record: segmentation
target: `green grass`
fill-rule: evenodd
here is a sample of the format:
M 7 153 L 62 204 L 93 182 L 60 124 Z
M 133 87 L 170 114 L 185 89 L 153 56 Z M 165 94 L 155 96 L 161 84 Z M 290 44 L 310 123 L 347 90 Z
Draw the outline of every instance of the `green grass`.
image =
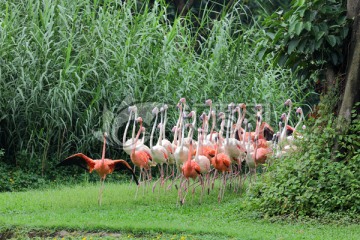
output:
M 188 239 L 223 239 L 227 238 L 246 239 L 360 239 L 360 229 L 358 225 L 349 225 L 345 226 L 332 224 L 327 225 L 312 221 L 308 223 L 302 222 L 272 222 L 259 218 L 259 213 L 251 209 L 251 205 L 246 199 L 228 190 L 222 203 L 217 203 L 217 189 L 212 192 L 204 198 L 200 205 L 197 191 L 194 197 L 189 193 L 184 206 L 177 205 L 177 193 L 175 189 L 165 192 L 163 191 L 152 193 L 150 187 L 143 195 L 143 187 L 139 190 L 137 198 L 135 199 L 136 186 L 128 183 L 118 184 L 108 182 L 105 186 L 102 207 L 98 206 L 97 201 L 99 185 L 85 184 L 69 187 L 59 186 L 52 189 L 21 192 L 8 192 L 0 194 L 0 231 L 21 231 L 26 232 L 32 230 L 50 232 L 65 230 L 70 232 L 74 231 L 83 236 L 88 232 L 107 232 L 107 237 L 111 237 L 110 233 L 120 233 L 122 237 L 139 238 Z M 100 237 L 100 234 L 93 234 L 93 238 Z

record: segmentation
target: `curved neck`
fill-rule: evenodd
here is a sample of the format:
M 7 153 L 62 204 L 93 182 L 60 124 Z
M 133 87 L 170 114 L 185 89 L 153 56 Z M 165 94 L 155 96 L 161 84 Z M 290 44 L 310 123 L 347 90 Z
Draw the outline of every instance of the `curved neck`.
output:
M 192 137 L 193 136 L 193 132 L 196 124 L 196 114 L 193 115 L 192 129 L 191 127 L 188 133 L 188 138 Z
M 184 137 L 185 128 L 184 124 L 182 124 L 181 131 L 181 136 L 179 140 L 181 148 L 183 148 L 184 144 L 184 139 L 183 141 Z
M 157 112 L 155 118 L 151 133 L 150 138 L 150 148 L 154 147 L 153 146 L 153 138 L 157 122 L 158 117 L 158 113 Z
M 212 126 L 210 132 L 210 142 L 212 142 L 212 136 L 214 131 L 216 120 L 216 116 L 214 113 L 212 116 Z
M 297 130 L 297 129 L 300 125 L 302 121 L 304 118 L 303 112 L 301 112 L 298 123 L 296 125 L 294 129 L 296 129 L 293 131 Z
M 199 154 L 200 156 L 201 145 L 203 137 L 203 134 L 205 133 L 202 133 L 198 132 L 198 141 L 196 153 L 195 159 L 198 159 Z
M 242 145 L 245 147 L 246 147 L 245 142 L 246 133 L 247 129 L 247 124 L 245 124 L 244 132 L 243 137 Z
M 256 124 L 256 128 L 255 133 L 258 138 L 260 133 L 261 119 L 261 113 L 258 113 L 257 115 Z M 259 120 L 260 117 L 260 122 Z
M 226 136 L 226 144 L 228 144 L 229 134 L 231 130 L 231 124 L 232 112 L 230 109 L 230 117 L 228 119 L 227 129 Z
M 134 114 L 134 119 L 132 133 L 132 142 L 134 142 L 135 133 L 136 127 L 137 112 L 138 111 L 134 111 L 135 115 Z
M 244 111 L 241 115 L 241 110 L 239 110 L 239 116 L 241 116 L 239 119 L 239 120 L 236 126 L 235 133 L 237 132 L 238 134 L 239 140 L 240 138 L 240 134 L 239 132 L 241 128 L 242 123 L 245 117 L 246 112 L 245 108 Z
M 192 154 L 193 150 L 192 141 L 189 145 L 188 157 L 187 161 L 191 161 Z M 190 166 L 190 164 L 187 165 Z
M 105 157 L 106 143 L 106 138 L 104 134 L 103 139 L 103 145 L 102 154 L 102 158 L 101 159 L 104 164 L 105 161 Z
M 178 144 L 178 132 L 177 130 L 181 128 L 182 124 L 182 107 L 180 104 L 179 109 L 180 114 L 176 125 L 176 130 L 174 134 L 173 142 L 174 144 Z
M 292 107 L 290 103 L 289 107 L 289 111 L 287 115 L 286 114 L 285 126 L 284 124 L 284 129 L 286 129 L 287 124 L 288 126 L 288 121 L 290 117 L 291 111 L 291 109 Z
M 209 120 L 211 116 L 212 106 L 211 104 L 210 107 L 207 117 L 208 121 Z M 208 128 L 209 124 L 210 123 L 206 122 L 205 127 L 205 134 L 208 132 Z
M 167 120 L 167 109 L 165 109 L 164 117 L 164 121 L 162 125 L 162 135 L 163 133 L 162 139 L 166 139 L 165 132 Z
M 133 145 L 132 152 L 135 153 L 136 146 L 137 142 L 142 130 L 142 122 L 140 122 L 140 127 L 136 136 L 133 142 Z
M 161 123 L 160 128 L 159 137 L 158 138 L 157 145 L 161 145 L 162 138 L 163 132 L 162 134 L 163 130 L 162 124 Z
M 220 130 L 219 135 L 221 136 L 218 136 L 222 138 L 223 136 L 224 127 L 225 123 L 225 119 L 222 119 L 220 126 Z
M 132 115 L 132 111 L 130 111 L 129 114 L 129 118 L 126 125 L 123 135 L 123 146 L 125 145 L 127 132 L 130 124 L 130 122 Z

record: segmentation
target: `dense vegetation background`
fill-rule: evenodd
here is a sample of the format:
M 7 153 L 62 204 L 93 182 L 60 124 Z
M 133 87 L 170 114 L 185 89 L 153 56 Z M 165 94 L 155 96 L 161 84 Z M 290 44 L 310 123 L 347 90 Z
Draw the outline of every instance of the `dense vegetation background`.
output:
M 53 165 L 74 152 L 85 152 L 97 158 L 99 150 L 99 142 L 94 133 L 105 129 L 111 119 L 106 117 L 106 113 L 110 112 L 116 115 L 131 104 L 149 102 L 166 103 L 172 106 L 182 97 L 186 97 L 191 105 L 201 110 L 201 104 L 208 98 L 219 104 L 226 104 L 230 102 L 269 103 L 268 117 L 274 127 L 283 110 L 283 103 L 288 97 L 318 120 L 308 123 L 309 138 L 314 139 L 312 145 L 301 148 L 299 153 L 289 156 L 281 163 L 268 172 L 254 196 L 262 196 L 260 206 L 273 206 L 286 205 L 286 209 L 262 207 L 270 214 L 322 215 L 326 212 L 349 211 L 353 214 L 359 213 L 360 200 L 359 189 L 359 176 L 355 173 L 358 167 L 360 141 L 358 136 L 359 124 L 357 110 L 353 110 L 349 121 L 344 123 L 334 118 L 341 104 L 341 96 L 345 91 L 351 58 L 347 46 L 351 46 L 358 17 L 349 19 L 347 5 L 350 1 L 314 0 L 274 1 L 260 5 L 260 1 L 90 1 L 50 0 L 0 1 L 0 124 L 1 191 L 11 191 L 40 186 L 51 181 L 62 181 Z M 308 196 L 303 186 L 314 187 L 333 200 L 323 204 L 325 197 Z M 112 155 L 125 157 L 120 146 L 113 145 L 110 151 Z M 334 178 L 332 186 L 319 188 L 319 178 L 328 183 L 329 178 Z M 176 111 L 174 107 L 170 112 L 169 130 L 175 121 Z M 311 166 L 314 172 L 299 173 L 302 166 Z M 317 134 L 314 128 L 331 132 L 324 135 Z M 314 106 L 322 95 L 322 100 L 315 113 Z M 324 206 L 321 211 L 312 211 L 320 205 Z M 286 191 L 290 180 L 296 182 Z M 117 136 L 122 139 L 122 125 Z M 357 99 L 353 97 L 351 107 L 355 105 Z

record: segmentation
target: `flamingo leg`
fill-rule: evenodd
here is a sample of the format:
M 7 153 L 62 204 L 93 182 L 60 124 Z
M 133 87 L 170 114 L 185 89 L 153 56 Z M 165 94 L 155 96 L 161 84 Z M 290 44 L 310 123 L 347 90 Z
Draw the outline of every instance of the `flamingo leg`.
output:
M 215 169 L 215 172 L 213 176 L 212 183 L 211 185 L 213 186 L 210 188 L 214 189 L 215 181 L 217 177 L 218 171 L 219 170 Z
M 98 202 L 99 206 L 101 206 L 102 200 L 102 195 L 104 187 L 104 184 L 105 178 L 106 177 L 100 179 L 100 186 L 99 195 Z

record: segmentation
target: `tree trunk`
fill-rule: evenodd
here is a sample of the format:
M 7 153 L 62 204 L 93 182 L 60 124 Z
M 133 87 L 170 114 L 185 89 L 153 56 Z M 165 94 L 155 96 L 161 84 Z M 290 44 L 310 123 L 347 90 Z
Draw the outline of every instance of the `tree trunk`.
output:
M 352 32 L 351 39 L 349 45 L 348 63 L 348 67 L 346 73 L 346 83 L 341 106 L 338 115 L 339 119 L 342 123 L 348 125 L 351 121 L 351 111 L 356 101 L 359 101 L 360 77 L 360 1 L 356 0 L 350 0 L 347 2 L 348 12 L 348 17 L 355 19 L 352 26 Z
M 347 17 L 352 19 L 353 17 L 354 21 L 351 29 L 351 39 L 349 45 L 347 62 L 346 77 L 345 89 L 343 95 L 340 109 L 339 109 L 337 125 L 337 133 L 342 134 L 346 133 L 351 122 L 351 111 L 355 103 L 360 100 L 359 98 L 360 80 L 360 0 L 347 0 Z M 335 139 L 333 148 L 332 149 L 332 161 L 340 161 L 336 157 L 336 153 L 339 148 L 339 144 L 338 139 Z

